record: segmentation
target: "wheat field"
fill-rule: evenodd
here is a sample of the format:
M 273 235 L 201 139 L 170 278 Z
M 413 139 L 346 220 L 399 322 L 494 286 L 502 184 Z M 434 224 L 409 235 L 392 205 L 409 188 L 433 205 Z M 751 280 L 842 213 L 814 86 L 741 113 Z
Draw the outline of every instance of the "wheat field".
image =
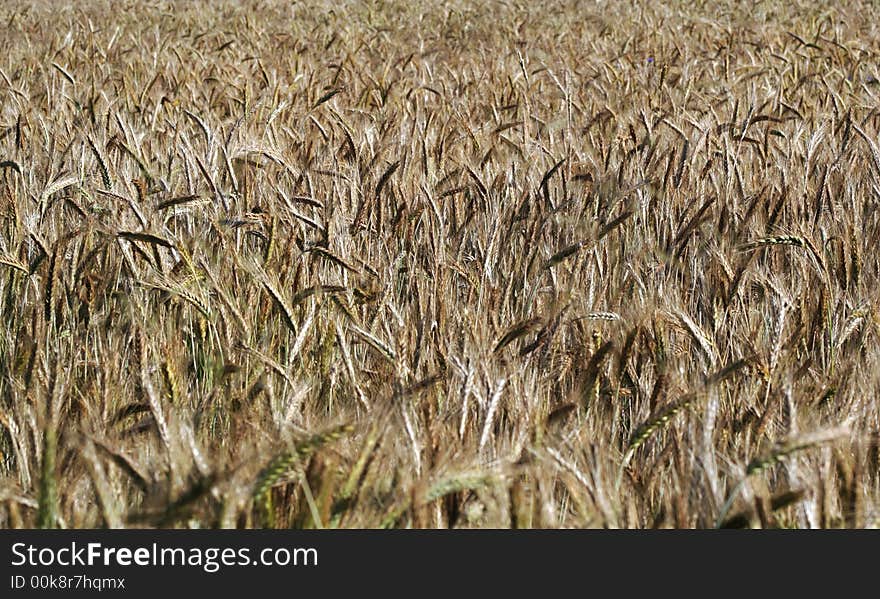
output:
M 0 527 L 107 527 L 862 528 L 880 525 L 880 213 L 880 33 L 869 2 L 678 1 L 662 2 L 379 1 L 61 2 L 11 0 L 0 8 Z

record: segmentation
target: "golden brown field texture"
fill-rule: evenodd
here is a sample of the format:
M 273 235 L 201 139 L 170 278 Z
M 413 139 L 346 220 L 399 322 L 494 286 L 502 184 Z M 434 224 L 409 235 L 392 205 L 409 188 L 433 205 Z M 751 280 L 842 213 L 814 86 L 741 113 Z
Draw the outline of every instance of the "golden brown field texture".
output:
M 872 527 L 880 524 L 880 252 L 880 128 L 877 18 L 870 2 L 541 2 L 103 2 L 14 2 L 0 8 L 0 527 L 740 527 Z

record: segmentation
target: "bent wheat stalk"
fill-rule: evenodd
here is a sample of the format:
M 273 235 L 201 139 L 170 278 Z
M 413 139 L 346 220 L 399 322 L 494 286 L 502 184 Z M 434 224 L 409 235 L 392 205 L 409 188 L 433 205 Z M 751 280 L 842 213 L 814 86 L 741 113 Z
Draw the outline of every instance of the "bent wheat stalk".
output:
M 769 468 L 796 453 L 835 441 L 847 435 L 849 431 L 847 426 L 833 428 L 819 431 L 799 436 L 789 440 L 778 443 L 769 451 L 752 459 L 747 465 L 745 476 L 736 484 L 722 507 L 716 520 L 715 527 L 719 528 L 725 520 L 729 511 L 740 492 L 747 483 L 751 476 L 760 474 Z

